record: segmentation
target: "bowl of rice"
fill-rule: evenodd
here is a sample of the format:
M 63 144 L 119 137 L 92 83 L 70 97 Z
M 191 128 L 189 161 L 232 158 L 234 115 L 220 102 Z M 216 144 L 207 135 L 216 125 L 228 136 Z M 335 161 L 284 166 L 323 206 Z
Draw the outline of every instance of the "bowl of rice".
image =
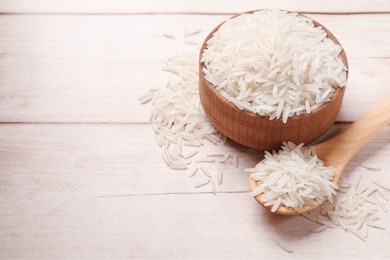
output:
M 206 38 L 200 50 L 199 65 L 199 93 L 204 112 L 215 128 L 232 140 L 248 147 L 264 150 L 278 149 L 285 141 L 308 144 L 325 133 L 335 122 L 341 107 L 348 76 L 348 63 L 344 49 L 332 33 L 319 23 L 303 15 L 279 10 L 259 10 L 239 14 L 228 19 L 216 27 Z

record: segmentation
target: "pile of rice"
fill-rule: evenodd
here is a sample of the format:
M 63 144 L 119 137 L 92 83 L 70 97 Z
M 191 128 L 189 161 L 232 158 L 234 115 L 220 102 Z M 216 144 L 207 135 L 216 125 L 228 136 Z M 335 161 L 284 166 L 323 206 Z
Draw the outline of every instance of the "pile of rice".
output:
M 212 193 L 216 195 L 216 186 L 221 185 L 223 177 L 223 170 L 227 167 L 231 166 L 238 167 L 238 157 L 237 153 L 228 151 L 224 148 L 227 138 L 215 129 L 207 119 L 200 103 L 198 84 L 198 55 L 194 52 L 183 52 L 166 60 L 162 69 L 170 74 L 170 79 L 164 88 L 152 88 L 138 100 L 143 104 L 150 103 L 152 107 L 149 118 L 152 124 L 156 141 L 161 148 L 161 154 L 164 161 L 171 169 L 184 171 L 192 180 L 193 187 L 201 187 L 209 184 Z M 208 143 L 211 146 L 203 146 Z
M 283 144 L 282 149 L 278 152 L 273 151 L 273 154 L 265 151 L 265 160 L 251 169 L 246 169 L 246 171 L 251 172 L 251 178 L 256 181 L 260 183 L 254 190 L 252 194 L 255 196 L 261 194 L 261 199 L 265 202 L 265 206 L 269 206 L 273 205 L 271 211 L 274 212 L 281 206 L 290 207 L 297 209 L 301 208 L 305 205 L 310 205 L 316 203 L 317 201 L 322 202 L 324 197 L 327 197 L 330 202 L 333 202 L 333 195 L 336 194 L 337 185 L 332 182 L 335 171 L 334 167 L 326 167 L 316 155 L 313 147 L 306 148 L 301 144 L 297 146 L 291 142 Z
M 283 122 L 287 122 L 288 117 L 305 113 L 309 113 L 328 101 L 337 88 L 346 86 L 346 67 L 343 63 L 340 56 L 342 48 L 327 37 L 326 32 L 320 27 L 315 27 L 311 19 L 283 11 L 275 10 L 264 10 L 249 14 L 244 14 L 228 20 L 219 28 L 209 40 L 202 56 L 201 60 L 205 65 L 203 71 L 205 78 L 218 90 L 219 94 L 237 106 L 240 110 L 247 110 L 263 116 L 269 116 L 270 120 L 281 118 Z

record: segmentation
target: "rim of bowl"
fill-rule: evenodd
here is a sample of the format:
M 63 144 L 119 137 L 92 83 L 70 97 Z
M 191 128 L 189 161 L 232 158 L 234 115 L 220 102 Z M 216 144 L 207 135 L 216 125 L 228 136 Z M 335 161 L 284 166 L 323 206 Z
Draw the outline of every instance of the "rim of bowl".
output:
M 223 102 L 228 104 L 231 109 L 234 109 L 246 114 L 248 116 L 259 118 L 264 118 L 269 120 L 269 116 L 262 115 L 249 111 L 245 110 L 241 110 L 235 105 L 219 94 L 214 85 L 209 82 L 205 79 L 205 75 L 202 70 L 205 66 L 204 62 L 201 62 L 201 60 L 204 50 L 207 49 L 207 42 L 222 25 L 228 20 L 239 16 L 243 14 L 251 14 L 258 11 L 267 10 L 272 10 L 270 9 L 259 9 L 257 10 L 253 10 L 236 14 L 228 18 L 215 27 L 207 36 L 203 42 L 200 50 L 199 57 L 199 74 L 201 75 L 200 79 L 204 81 L 205 85 Z M 337 86 L 336 90 L 331 97 L 330 101 L 322 104 L 322 105 L 309 113 L 305 112 L 298 116 L 294 114 L 291 118 L 290 116 L 285 124 L 282 122 L 282 118 L 276 118 L 271 121 L 282 123 L 284 125 L 292 122 L 312 115 L 317 112 L 327 108 L 328 105 L 338 96 L 344 94 L 347 84 L 343 87 Z M 328 38 L 334 42 L 342 47 L 340 54 L 342 61 L 347 68 L 346 73 L 346 82 L 348 82 L 349 68 L 348 60 L 345 52 L 344 48 L 335 36 L 324 26 L 312 18 L 302 14 L 298 12 L 293 12 L 285 10 L 280 10 L 289 13 L 295 13 L 300 16 L 308 18 L 312 20 L 315 27 L 321 27 L 327 34 L 326 38 Z

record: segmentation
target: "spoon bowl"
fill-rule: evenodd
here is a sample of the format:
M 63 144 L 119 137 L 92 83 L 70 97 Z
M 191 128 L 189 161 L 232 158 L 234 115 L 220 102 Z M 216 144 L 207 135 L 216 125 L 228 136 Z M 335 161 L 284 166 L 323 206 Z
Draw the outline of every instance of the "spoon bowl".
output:
M 334 183 L 337 185 L 348 163 L 353 157 L 373 136 L 390 123 L 390 98 L 387 99 L 367 113 L 344 130 L 330 139 L 314 146 L 318 158 L 323 161 L 325 166 L 333 166 L 336 170 L 333 179 Z M 328 200 L 325 196 L 324 198 L 309 205 L 305 205 L 301 208 L 296 208 L 280 206 L 274 213 L 284 215 L 294 215 L 303 213 L 312 210 Z M 273 205 L 267 206 L 263 205 L 266 203 L 262 200 L 262 193 L 254 197 L 260 204 L 270 209 L 271 209 Z M 250 188 L 252 192 L 255 187 L 259 185 L 259 183 L 251 178 L 250 179 Z M 260 163 L 264 163 L 263 159 Z

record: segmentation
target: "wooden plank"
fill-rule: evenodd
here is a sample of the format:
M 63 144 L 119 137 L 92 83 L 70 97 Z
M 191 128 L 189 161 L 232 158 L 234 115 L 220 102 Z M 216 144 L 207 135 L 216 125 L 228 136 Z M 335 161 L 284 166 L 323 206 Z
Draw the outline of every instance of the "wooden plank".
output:
M 140 106 L 137 99 L 150 87 L 164 87 L 168 76 L 160 70 L 163 60 L 181 51 L 196 51 L 197 47 L 185 45 L 182 39 L 185 27 L 192 29 L 198 27 L 203 29 L 202 33 L 193 38 L 200 41 L 214 25 L 221 21 L 224 17 L 208 16 L 161 16 L 0 16 L 1 53 L 0 66 L 1 84 L 0 121 L 5 122 L 147 122 L 149 108 Z M 390 80 L 387 72 L 390 68 L 390 37 L 389 33 L 390 15 L 339 16 L 317 15 L 314 18 L 327 25 L 340 39 L 347 51 L 350 63 L 350 78 L 343 108 L 338 121 L 353 121 L 384 97 L 390 95 L 390 90 L 386 85 Z M 178 37 L 177 41 L 169 40 L 161 34 L 165 32 L 173 33 Z
M 33 2 L 26 0 L 1 0 L 0 12 L 11 13 L 235 13 L 249 10 L 264 9 L 282 9 L 295 11 L 314 12 L 350 13 L 361 12 L 390 12 L 390 3 L 386 0 L 376 0 L 370 1 L 360 0 L 356 0 L 352 2 L 346 1 L 331 0 L 324 2 L 319 1 L 299 0 L 292 2 L 287 2 L 282 0 L 266 1 L 260 1 L 244 0 L 239 3 L 228 1 L 213 1 L 201 0 L 197 1 L 185 0 L 166 0 L 162 1 L 142 0 L 135 0 L 131 1 L 121 0 L 106 1 L 102 0 L 37 0 Z
M 52 190 L 63 189 L 64 192 L 80 192 L 84 194 L 106 196 L 128 194 L 162 193 L 183 192 L 210 192 L 210 187 L 195 189 L 191 183 L 203 175 L 197 174 L 192 178 L 187 177 L 183 171 L 169 169 L 162 160 L 160 148 L 155 141 L 152 129 L 149 124 L 112 125 L 102 124 L 52 124 L 48 125 L 2 124 L 0 128 L 0 160 L 1 178 L 0 183 L 7 185 L 8 191 L 4 190 L 0 192 L 10 192 L 10 195 L 16 195 L 19 191 L 18 185 L 25 185 L 32 192 L 40 187 L 47 187 Z M 248 191 L 247 175 L 242 170 L 254 165 L 262 157 L 261 153 L 247 153 L 245 149 L 234 144 L 229 144 L 223 147 L 216 147 L 210 144 L 203 147 L 203 152 L 225 152 L 231 151 L 245 157 L 240 158 L 239 168 L 226 168 L 224 186 L 218 187 L 218 191 Z
M 206 186 L 198 189 L 192 187 L 191 181 L 203 176 L 199 173 L 192 178 L 187 177 L 183 171 L 170 170 L 163 162 L 160 149 L 154 139 L 153 132 L 150 125 L 146 124 L 113 125 L 101 124 L 48 124 L 0 124 L 0 183 L 7 188 L 0 190 L 1 197 L 10 199 L 14 196 L 19 196 L 20 192 L 32 195 L 41 189 L 45 189 L 49 192 L 79 193 L 90 196 L 117 196 L 137 194 L 184 193 L 210 192 L 210 187 Z M 239 155 L 239 167 L 235 168 L 228 164 L 224 171 L 223 185 L 217 187 L 217 192 L 248 191 L 248 176 L 244 169 L 253 167 L 262 157 L 262 153 L 247 149 L 229 142 L 226 146 L 205 145 L 202 149 L 203 153 L 208 152 L 223 152 L 228 151 Z M 390 127 L 387 127 L 366 146 L 351 162 L 347 169 L 347 174 L 355 175 L 368 173 L 365 169 L 358 167 L 361 163 L 367 162 L 383 169 L 383 171 L 369 173 L 372 178 L 382 178 L 390 181 L 390 176 L 383 173 L 390 169 L 387 160 L 390 155 Z M 346 125 L 335 126 L 328 136 Z M 213 169 L 213 164 L 207 164 L 209 169 Z
M 28 60 L 7 58 L 0 61 L 2 80 L 0 84 L 1 95 L 0 110 L 0 121 L 5 122 L 112 122 L 116 123 L 141 122 L 147 122 L 149 117 L 150 105 L 140 105 L 138 98 L 152 87 L 164 88 L 169 76 L 160 70 L 161 62 L 105 62 L 62 60 Z M 390 80 L 390 76 L 387 72 L 390 68 L 390 59 L 350 59 L 350 77 L 342 109 L 338 118 L 339 122 L 349 122 L 355 120 L 390 94 L 390 89 L 387 84 Z M 152 72 L 153 78 L 147 75 Z
M 78 16 L 38 15 L 30 16 L 16 15 L 14 16 L 0 16 L 0 35 L 1 39 L 0 52 L 3 58 L 8 57 L 42 59 L 53 58 L 101 61 L 139 61 L 144 62 L 152 60 L 162 60 L 189 46 L 185 45 L 183 39 L 185 28 L 191 30 L 199 27 L 203 32 L 193 38 L 201 42 L 212 29 L 230 16 L 226 15 L 221 16 L 209 15 L 205 16 L 197 15 L 162 15 L 114 16 Z M 348 58 L 390 58 L 390 15 L 309 15 L 321 23 L 334 33 L 346 50 Z M 164 33 L 174 34 L 177 38 L 177 42 L 164 38 Z
M 194 189 L 188 183 L 188 178 L 178 172 L 167 170 L 159 156 L 159 149 L 154 142 L 150 126 L 146 124 L 137 125 L 29 124 L 1 124 L 0 130 L 0 258 L 57 259 L 93 258 L 106 259 L 135 257 L 162 258 L 185 258 L 189 257 L 208 258 L 281 258 L 287 254 L 274 243 L 280 242 L 293 251 L 292 256 L 306 257 L 343 258 L 364 257 L 381 258 L 389 255 L 390 213 L 380 217 L 387 230 L 370 230 L 368 240 L 363 247 L 361 241 L 339 229 L 327 230 L 319 234 L 309 233 L 317 226 L 303 218 L 274 216 L 256 203 L 247 192 L 248 175 L 242 172 L 242 168 L 254 164 L 256 153 L 246 154 L 243 149 L 230 146 L 226 148 L 238 151 L 244 158 L 238 169 L 233 168 L 229 173 L 224 175 L 224 182 L 215 197 L 206 189 Z M 388 159 L 390 155 L 390 126 L 386 128 L 362 149 L 346 169 L 346 179 L 361 175 L 364 181 L 376 179 L 390 184 Z M 360 166 L 363 162 L 383 169 L 379 171 L 369 171 Z M 346 125 L 337 125 L 332 131 L 336 131 Z
M 279 259 L 290 256 L 302 259 L 311 258 L 332 259 L 367 258 L 384 259 L 389 255 L 388 242 L 390 223 L 389 215 L 384 216 L 381 221 L 387 230 L 370 229 L 368 241 L 364 243 L 341 229 L 329 229 L 316 235 L 310 232 L 318 226 L 299 216 L 287 217 L 272 215 L 245 194 L 225 194 L 214 197 L 207 195 L 166 195 L 137 197 L 103 198 L 70 194 L 37 192 L 36 196 L 22 196 L 2 203 L 8 209 L 1 212 L 0 232 L 1 236 L 0 250 L 4 259 L 92 259 L 164 258 L 241 259 L 246 258 Z M 294 252 L 290 255 L 277 246 L 275 242 L 281 243 Z

